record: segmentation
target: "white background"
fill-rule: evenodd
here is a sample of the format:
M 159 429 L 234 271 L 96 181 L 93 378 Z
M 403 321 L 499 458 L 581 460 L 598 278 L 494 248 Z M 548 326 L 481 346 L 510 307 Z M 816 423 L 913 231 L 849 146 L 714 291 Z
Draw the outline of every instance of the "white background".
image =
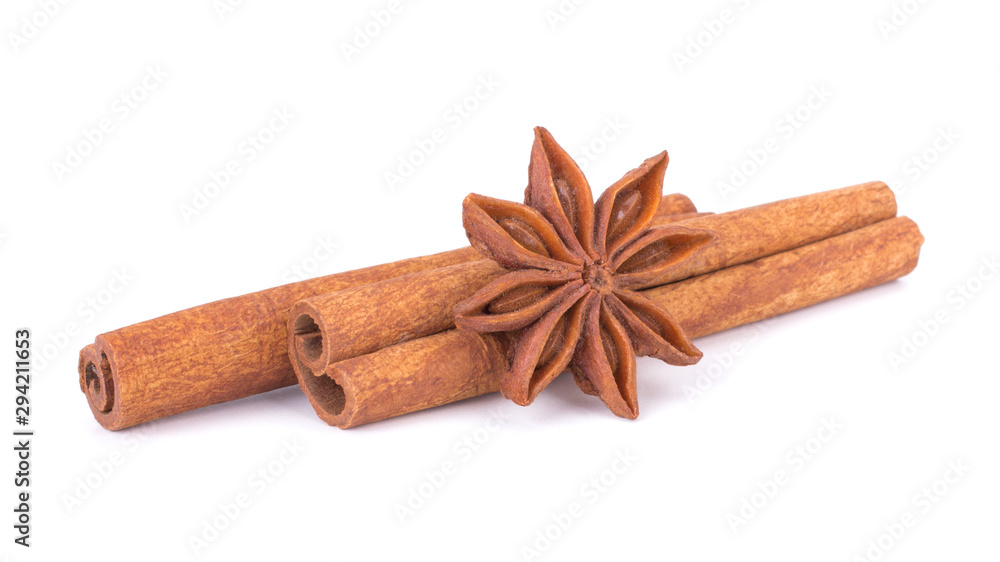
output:
M 996 2 L 916 0 L 649 2 L 404 2 L 384 26 L 368 22 L 389 3 L 246 2 L 221 16 L 214 2 L 72 2 L 49 18 L 36 0 L 4 1 L 0 20 L 0 243 L 3 346 L 12 347 L 15 327 L 32 327 L 36 345 L 58 352 L 33 377 L 32 549 L 13 545 L 13 438 L 0 465 L 5 476 L 3 551 L 12 560 L 182 559 L 197 556 L 190 541 L 220 520 L 226 528 L 197 553 L 200 559 L 501 560 L 547 559 L 866 560 L 881 537 L 885 560 L 997 559 L 998 498 L 996 323 L 999 281 L 982 264 L 998 255 L 996 164 L 1000 62 Z M 509 199 L 521 198 L 534 125 L 545 125 L 576 156 L 593 146 L 585 168 L 596 192 L 665 147 L 671 154 L 666 191 L 687 193 L 702 210 L 722 211 L 877 179 L 899 186 L 900 212 L 917 220 L 927 238 L 919 269 L 901 281 L 752 327 L 702 339 L 703 364 L 685 370 L 640 360 L 640 420 L 620 421 L 563 376 L 528 409 L 493 395 L 348 431 L 324 426 L 295 387 L 112 434 L 94 422 L 77 384 L 76 352 L 99 333 L 198 304 L 275 286 L 304 266 L 315 276 L 461 246 L 460 200 L 471 191 Z M 251 162 L 239 147 L 282 107 L 295 116 Z M 181 210 L 233 158 L 242 170 L 187 222 Z M 447 138 L 402 181 L 390 187 L 386 178 L 437 127 Z M 780 147 L 732 193 L 718 188 L 769 137 Z M 449 461 L 458 467 L 410 517 L 396 512 Z M 55 170 L 104 118 L 113 126 L 75 168 Z M 0 402 L 13 426 L 13 352 L 9 352 Z M 252 500 L 228 525 L 221 509 L 241 492 Z M 767 501 L 753 495 L 781 470 L 789 477 Z M 897 539 L 883 533 L 908 512 L 916 523 Z M 763 505 L 733 532 L 743 499 Z M 602 493 L 587 483 L 615 467 L 621 470 Z M 583 507 L 564 532 L 552 525 L 576 502 Z M 830 418 L 840 427 L 829 442 L 810 441 Z M 165 73 L 154 89 L 138 90 L 149 68 Z M 277 461 L 286 441 L 302 449 L 289 465 Z M 116 294 L 106 290 L 122 269 L 131 280 Z M 252 475 L 268 468 L 282 473 L 264 486 Z M 932 503 L 918 496 L 944 476 Z M 508 420 L 490 433 L 491 409 Z M 950 462 L 971 467 L 962 477 L 947 471 Z M 476 109 L 457 119 L 456 102 Z M 789 129 L 787 113 L 808 117 Z M 890 353 L 911 355 L 894 367 Z M 128 108 L 121 95 L 144 98 Z M 637 460 L 615 465 L 617 453 Z M 794 451 L 812 446 L 808 461 Z M 941 310 L 948 323 L 930 325 Z M 375 37 L 357 37 L 367 24 Z

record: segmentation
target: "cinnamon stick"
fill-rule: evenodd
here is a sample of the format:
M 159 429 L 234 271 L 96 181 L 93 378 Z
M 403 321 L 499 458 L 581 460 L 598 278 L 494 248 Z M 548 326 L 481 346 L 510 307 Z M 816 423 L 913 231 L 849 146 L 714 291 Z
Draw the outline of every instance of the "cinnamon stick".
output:
M 704 250 L 693 260 L 650 285 L 664 284 L 739 264 L 846 233 L 897 216 L 897 205 L 894 193 L 884 182 L 876 181 L 719 214 L 684 222 L 686 226 L 714 231 L 720 243 Z
M 293 366 L 303 365 L 313 372 L 321 372 L 329 364 L 370 353 L 391 345 L 426 336 L 454 327 L 454 307 L 506 271 L 492 260 L 481 260 L 394 278 L 388 281 L 352 288 L 307 299 L 296 304 L 290 314 L 289 334 Z M 683 216 L 658 215 L 656 227 L 679 221 L 691 228 L 714 230 L 718 243 L 703 251 L 693 263 L 650 283 L 648 287 L 683 279 L 768 256 L 857 229 L 895 216 L 897 209 L 893 192 L 881 181 L 858 185 L 716 215 Z
M 645 295 L 672 312 L 688 334 L 695 339 L 783 314 L 889 282 L 909 274 L 916 268 L 924 238 L 915 222 L 905 216 L 881 222 L 852 232 L 769 258 L 644 291 Z
M 291 308 L 288 331 L 294 351 L 293 356 L 314 371 L 323 370 L 328 364 L 375 351 L 391 345 L 433 334 L 454 327 L 454 305 L 471 296 L 489 282 L 504 274 L 506 270 L 491 260 L 484 259 L 402 276 L 388 280 L 334 292 L 301 301 Z M 712 213 L 687 213 L 679 215 L 660 215 L 657 222 L 662 225 L 677 222 L 694 225 L 699 218 L 709 217 Z
M 906 217 L 891 219 L 775 255 L 645 291 L 654 301 L 670 310 L 686 332 L 697 338 L 823 302 L 905 276 L 916 267 L 923 238 L 916 224 Z M 320 418 L 334 426 L 349 428 L 499 390 L 499 374 L 505 369 L 506 353 L 502 340 L 454 330 L 388 347 L 373 353 L 329 365 L 324 371 L 314 372 L 300 364 L 300 384 Z
M 400 276 L 479 260 L 483 257 L 470 246 L 456 250 L 303 281 L 195 307 L 99 335 L 91 351 L 87 345 L 81 352 L 82 360 L 78 367 L 82 387 L 93 415 L 104 428 L 116 430 L 206 406 L 246 397 L 296 383 L 295 374 L 288 358 L 286 327 L 289 309 L 295 302 L 310 297 L 390 279 Z M 659 212 L 670 214 L 693 213 L 698 211 L 687 197 L 679 194 L 664 196 Z

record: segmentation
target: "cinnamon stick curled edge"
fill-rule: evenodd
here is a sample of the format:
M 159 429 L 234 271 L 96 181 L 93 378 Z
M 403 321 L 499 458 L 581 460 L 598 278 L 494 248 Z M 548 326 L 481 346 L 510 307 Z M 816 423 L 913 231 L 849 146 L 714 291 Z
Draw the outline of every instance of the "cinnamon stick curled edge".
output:
M 885 220 L 856 230 L 778 254 L 645 291 L 647 296 L 668 309 L 691 337 L 701 337 L 799 309 L 894 280 L 915 270 L 923 238 L 916 224 L 906 217 Z M 320 417 L 331 425 L 348 428 L 500 390 L 498 377 L 505 367 L 506 353 L 502 340 L 454 329 L 329 365 L 324 371 L 300 377 L 300 384 Z
M 296 377 L 288 357 L 286 328 L 289 307 L 302 299 L 391 279 L 399 276 L 481 260 L 482 256 L 470 246 L 456 250 L 307 280 L 195 307 L 99 335 L 94 343 L 81 349 L 78 369 L 79 381 L 95 419 L 106 429 L 116 430 L 202 407 L 246 397 L 295 384 Z M 698 211 L 685 195 L 664 195 L 659 212 L 667 215 L 693 213 Z

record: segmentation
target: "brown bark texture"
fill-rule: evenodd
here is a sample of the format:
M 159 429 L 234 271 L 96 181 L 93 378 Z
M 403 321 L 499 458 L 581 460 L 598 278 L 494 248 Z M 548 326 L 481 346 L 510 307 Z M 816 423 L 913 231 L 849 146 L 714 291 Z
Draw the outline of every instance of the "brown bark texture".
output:
M 258 394 L 296 383 L 296 377 L 288 356 L 287 313 L 295 302 L 311 297 L 370 284 L 417 272 L 437 269 L 479 260 L 483 257 L 470 246 L 456 250 L 302 281 L 195 307 L 99 335 L 94 344 L 81 350 L 81 361 L 78 368 L 81 386 L 95 419 L 106 429 L 117 430 L 198 408 Z M 660 212 L 667 214 L 696 213 L 696 208 L 685 195 L 663 196 Z
M 306 299 L 292 307 L 288 332 L 295 366 L 300 362 L 314 372 L 321 372 L 330 364 L 454 327 L 455 305 L 471 296 L 490 282 L 503 275 L 507 271 L 493 261 L 487 259 L 416 273 Z M 717 242 L 702 251 L 693 262 L 650 284 L 646 288 L 694 276 L 754 260 L 857 229 L 895 216 L 897 211 L 894 194 L 883 182 L 872 182 L 721 214 L 671 215 L 659 211 L 655 227 L 682 221 L 683 226 L 715 231 Z
M 902 217 L 882 221 L 859 229 L 778 254 L 644 291 L 653 301 L 667 308 L 691 337 L 702 337 L 837 298 L 903 277 L 915 269 L 924 238 L 913 220 Z M 300 383 L 320 417 L 330 425 L 348 428 L 498 391 L 500 375 L 507 366 L 508 356 L 503 340 L 457 330 L 450 330 L 329 365 L 324 371 L 312 372 L 305 368 Z
M 424 272 L 344 292 L 313 298 L 295 306 L 289 331 L 292 357 L 301 385 L 321 417 L 334 426 L 349 427 L 482 394 L 482 388 L 496 389 L 486 379 L 503 371 L 503 362 L 492 361 L 487 369 L 482 357 L 503 351 L 497 340 L 454 331 L 437 334 L 453 326 L 452 306 L 504 272 L 490 260 L 457 265 L 445 270 Z M 661 288 L 646 292 L 649 296 L 668 295 L 679 279 L 710 279 L 708 273 L 726 271 L 744 275 L 758 267 L 781 267 L 781 263 L 761 259 L 775 255 L 796 257 L 788 252 L 886 221 L 896 216 L 896 204 L 892 191 L 879 181 L 846 188 L 717 215 L 701 216 L 685 221 L 685 226 L 715 230 L 718 241 L 689 266 L 660 280 Z M 717 326 L 731 317 L 736 326 L 751 321 L 743 318 L 761 309 L 771 316 L 861 289 L 836 273 L 852 274 L 847 270 L 828 273 L 831 285 L 818 290 L 814 287 L 824 280 L 816 278 L 825 263 L 796 262 L 796 269 L 783 278 L 771 273 L 772 281 L 742 280 L 748 287 L 733 282 L 712 297 L 720 301 L 713 307 L 709 301 L 672 303 L 668 308 L 678 320 L 685 318 L 694 337 L 726 329 Z M 883 262 L 867 266 L 884 269 L 885 280 L 875 271 L 859 271 L 856 278 L 878 283 L 906 274 L 891 261 L 898 256 L 887 253 Z M 816 293 L 799 298 L 797 283 L 809 283 Z M 693 309 L 709 316 L 703 323 L 683 316 Z M 890 248 L 906 250 L 901 254 L 916 259 L 909 246 L 896 243 Z M 460 363 L 479 360 L 475 376 Z M 911 233 L 909 240 L 919 249 L 919 232 Z M 677 218 L 660 216 L 658 222 L 665 225 Z M 703 332 L 701 325 L 715 326 L 713 332 Z M 842 255 L 844 248 L 826 245 Z M 762 301 L 773 308 L 760 309 Z M 874 236 L 882 231 L 864 231 Z M 433 364 L 433 374 L 425 368 Z M 721 314 L 728 308 L 733 314 Z

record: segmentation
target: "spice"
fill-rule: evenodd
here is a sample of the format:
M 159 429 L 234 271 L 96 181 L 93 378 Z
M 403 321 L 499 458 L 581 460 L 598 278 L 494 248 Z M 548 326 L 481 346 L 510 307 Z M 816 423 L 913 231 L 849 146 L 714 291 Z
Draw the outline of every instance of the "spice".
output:
M 454 327 L 454 306 L 504 274 L 506 270 L 491 260 L 481 260 L 415 273 L 305 299 L 293 307 L 287 332 L 291 339 L 293 364 L 303 364 L 314 372 L 321 372 L 331 363 L 370 353 L 394 344 L 433 334 Z M 658 227 L 674 224 L 716 232 L 717 242 L 706 247 L 686 263 L 649 283 L 662 284 L 728 267 L 798 247 L 812 241 L 820 240 L 896 216 L 896 205 L 891 190 L 881 182 L 873 182 L 716 215 L 701 213 L 668 214 L 675 206 L 665 204 L 672 195 L 664 198 L 653 224 Z M 744 236 L 747 231 L 755 233 L 754 237 Z
M 531 402 L 548 382 L 569 366 L 583 391 L 599 396 L 618 416 L 637 417 L 634 356 L 651 355 L 682 366 L 701 358 L 690 339 L 813 304 L 905 275 L 915 267 L 923 239 L 912 220 L 896 218 L 895 196 L 883 183 L 875 182 L 718 215 L 699 213 L 685 196 L 660 197 L 666 152 L 646 161 L 607 191 L 595 205 L 584 174 L 544 129 L 536 129 L 524 206 L 471 194 L 464 207 L 464 223 L 474 247 L 309 280 L 204 305 L 103 334 L 80 352 L 79 381 L 94 416 L 107 429 L 119 429 L 192 409 L 257 394 L 299 381 L 321 418 L 334 425 L 350 427 L 498 390 L 523 405 Z
M 472 246 L 510 271 L 456 306 L 458 328 L 482 334 L 508 332 L 511 360 L 500 381 L 501 394 L 521 405 L 528 405 L 557 376 L 572 364 L 577 382 L 586 393 L 595 394 L 618 416 L 634 419 L 638 414 L 635 376 L 636 354 L 654 356 L 672 365 L 692 365 L 703 357 L 667 311 L 635 291 L 678 267 L 716 239 L 714 232 L 673 225 L 649 229 L 660 199 L 668 157 L 666 151 L 648 160 L 606 190 L 595 205 L 587 181 L 573 160 L 544 129 L 537 128 L 524 205 L 471 194 L 465 200 L 462 217 Z
M 117 430 L 202 407 L 251 396 L 296 383 L 296 376 L 289 360 L 286 328 L 289 308 L 299 300 L 336 291 L 358 287 L 404 275 L 481 260 L 482 256 L 470 246 L 462 249 L 316 278 L 195 307 L 99 335 L 91 352 L 86 348 L 80 352 L 86 359 L 78 367 L 82 388 L 95 419 L 107 429 Z M 660 206 L 661 213 L 695 213 L 696 209 L 688 198 L 680 194 L 665 196 Z
M 673 311 L 676 321 L 694 339 L 806 307 L 887 282 L 909 274 L 916 267 L 923 238 L 914 222 L 906 218 L 894 218 L 788 251 L 642 292 L 647 298 Z M 349 428 L 500 390 L 499 374 L 508 368 L 506 344 L 503 337 L 482 337 L 470 332 L 451 330 L 329 365 L 323 372 L 304 372 L 299 382 L 320 418 L 332 425 Z
M 285 327 L 287 311 L 297 300 L 314 295 L 378 281 L 412 272 L 460 263 L 477 257 L 478 253 L 469 248 L 456 251 L 304 281 L 188 309 L 97 336 L 95 343 L 99 363 L 83 365 L 89 405 L 94 416 L 106 429 L 120 429 L 198 408 L 261 393 L 294 383 L 294 373 L 288 360 Z
M 625 276 L 614 311 L 592 314 L 591 333 L 618 334 L 619 338 L 592 336 L 602 344 L 589 346 L 590 361 L 601 369 L 613 366 L 599 355 L 615 357 L 614 385 L 604 382 L 605 398 L 616 414 L 635 417 L 633 341 L 641 342 L 638 354 L 666 356 L 675 363 L 689 364 L 701 355 L 664 311 L 633 291 L 695 276 L 789 250 L 896 216 L 896 202 L 891 190 L 882 182 L 874 182 L 716 215 L 699 215 L 675 224 L 680 217 L 660 213 L 650 221 L 666 162 L 665 153 L 646 162 L 609 190 L 612 195 L 595 210 L 587 181 L 571 159 L 544 129 L 536 129 L 525 199 L 534 207 L 472 195 L 466 200 L 464 218 L 472 243 L 492 259 L 419 273 L 302 301 L 293 308 L 289 328 L 293 362 L 302 385 L 314 373 L 323 373 L 328 365 L 453 327 L 452 309 L 463 300 L 472 299 L 457 308 L 458 323 L 481 333 L 518 330 L 519 345 L 506 346 L 518 359 L 509 360 L 513 368 L 502 376 L 504 395 L 526 405 L 571 361 L 584 326 L 585 306 L 595 306 L 595 297 L 586 297 L 591 284 L 583 281 L 583 269 L 596 262 L 609 247 L 621 252 Z M 622 248 L 640 236 L 649 227 L 651 245 L 627 253 Z M 598 391 L 578 366 L 572 366 L 578 384 L 588 394 Z M 715 234 L 718 243 L 705 245 L 708 230 Z M 581 233 L 594 231 L 597 226 L 604 240 Z M 509 274 L 502 267 L 528 267 Z
M 416 273 L 314 297 L 299 302 L 291 309 L 288 332 L 299 361 L 314 370 L 323 370 L 328 364 L 374 351 L 398 343 L 453 328 L 455 324 L 455 304 L 472 296 L 490 282 L 504 275 L 506 270 L 491 260 L 481 260 Z M 707 213 L 687 213 L 668 215 L 661 213 L 655 218 L 661 226 L 677 221 L 696 219 L 711 215 Z M 372 320 L 377 313 L 377 321 Z

